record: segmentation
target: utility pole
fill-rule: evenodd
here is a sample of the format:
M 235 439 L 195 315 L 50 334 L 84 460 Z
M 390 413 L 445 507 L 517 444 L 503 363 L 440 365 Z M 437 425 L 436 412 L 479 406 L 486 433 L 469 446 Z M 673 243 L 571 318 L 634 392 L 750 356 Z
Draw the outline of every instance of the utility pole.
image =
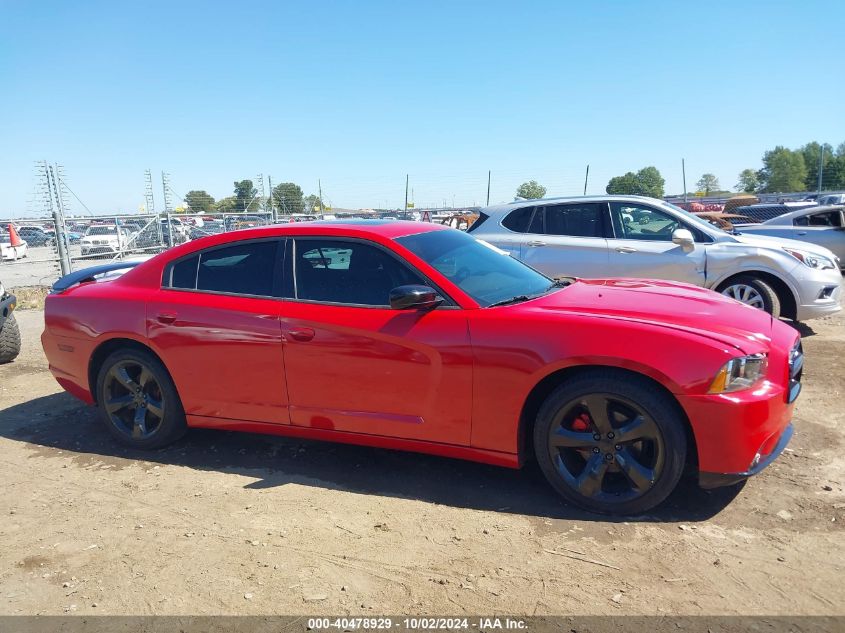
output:
M 491 170 L 488 170 L 488 176 L 487 191 L 486 202 L 486 206 L 489 206 L 490 202 L 490 198 L 491 176 Z
M 277 223 L 277 212 L 275 202 L 273 196 L 273 189 L 271 177 L 270 175 L 267 176 L 269 191 L 269 198 L 270 210 L 272 215 L 272 219 L 273 223 Z
M 409 176 L 407 173 L 406 175 L 405 199 L 405 202 L 403 212 L 403 216 L 406 212 L 407 214 L 408 202 L 408 192 L 409 180 Z
M 820 144 L 820 154 L 818 170 L 818 179 L 817 194 L 821 194 L 822 190 L 823 161 L 824 154 L 825 150 L 824 144 Z
M 173 235 L 171 216 L 171 200 L 169 190 L 169 175 L 162 171 L 162 182 L 164 201 L 165 213 L 167 220 L 167 229 L 169 241 L 169 246 L 171 247 L 175 246 Z
M 683 180 L 684 196 L 684 202 L 686 203 L 688 200 L 687 193 L 687 189 L 685 175 L 685 161 L 682 157 L 682 176 Z
M 45 161 L 44 164 L 45 173 L 47 177 L 48 193 L 50 195 L 52 211 L 60 269 L 63 276 L 71 273 L 70 264 L 70 260 L 66 248 L 66 232 L 64 222 L 61 193 L 57 183 L 56 168 Z
M 320 213 L 322 216 L 324 207 L 323 203 L 321 187 L 321 181 L 322 180 L 318 179 L 318 191 L 320 207 Z
M 145 209 L 146 213 L 153 214 L 155 213 L 155 208 L 151 175 L 151 171 L 148 168 L 145 172 Z
M 585 180 L 584 185 L 583 195 L 586 195 L 587 188 L 588 184 L 589 172 L 590 168 L 589 163 L 586 168 Z

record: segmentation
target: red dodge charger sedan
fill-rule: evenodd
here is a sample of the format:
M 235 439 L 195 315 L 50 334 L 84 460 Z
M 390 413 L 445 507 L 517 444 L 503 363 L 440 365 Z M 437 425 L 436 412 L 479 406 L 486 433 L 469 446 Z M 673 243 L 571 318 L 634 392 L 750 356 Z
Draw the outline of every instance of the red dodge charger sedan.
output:
M 51 370 L 62 387 L 85 402 L 98 405 L 103 424 L 116 439 L 135 448 L 156 448 L 178 439 L 190 426 L 278 434 L 423 452 L 515 467 L 535 458 L 553 487 L 568 501 L 596 512 L 631 514 L 655 507 L 674 489 L 685 469 L 694 471 L 703 487 L 732 484 L 761 470 L 780 454 L 792 434 L 791 414 L 800 386 L 803 357 L 797 332 L 767 314 L 703 288 L 664 281 L 549 279 L 485 242 L 438 225 L 390 220 L 292 224 L 220 234 L 177 246 L 110 279 L 111 264 L 61 278 L 47 300 L 43 345 Z

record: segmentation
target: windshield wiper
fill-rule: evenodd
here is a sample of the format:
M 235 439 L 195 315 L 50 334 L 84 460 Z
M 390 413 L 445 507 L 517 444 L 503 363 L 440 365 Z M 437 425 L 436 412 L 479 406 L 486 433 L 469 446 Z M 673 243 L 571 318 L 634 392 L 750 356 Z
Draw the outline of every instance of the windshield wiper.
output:
M 574 282 L 574 278 L 570 277 L 560 277 L 558 278 L 554 278 L 552 283 L 548 290 L 555 288 L 559 288 L 566 287 Z
M 507 305 L 527 301 L 531 298 L 527 295 L 518 295 L 510 298 L 499 301 L 488 305 L 487 307 L 493 307 Z

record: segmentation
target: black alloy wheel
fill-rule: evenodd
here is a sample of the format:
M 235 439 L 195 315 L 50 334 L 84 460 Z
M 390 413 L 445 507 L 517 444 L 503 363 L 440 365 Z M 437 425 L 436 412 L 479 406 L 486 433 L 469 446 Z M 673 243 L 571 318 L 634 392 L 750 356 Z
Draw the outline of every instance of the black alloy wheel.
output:
M 635 376 L 612 372 L 590 372 L 565 384 L 553 393 L 542 407 L 535 428 L 535 448 L 540 465 L 549 481 L 565 498 L 586 509 L 600 513 L 627 514 L 642 512 L 660 503 L 674 488 L 683 470 L 686 450 L 686 440 L 676 406 L 651 385 Z
M 135 448 L 156 448 L 171 442 L 183 434 L 186 428 L 184 412 L 174 385 L 166 369 L 152 354 L 139 350 L 119 350 L 107 358 L 100 370 L 97 385 L 97 398 L 102 417 L 112 435 L 121 442 Z

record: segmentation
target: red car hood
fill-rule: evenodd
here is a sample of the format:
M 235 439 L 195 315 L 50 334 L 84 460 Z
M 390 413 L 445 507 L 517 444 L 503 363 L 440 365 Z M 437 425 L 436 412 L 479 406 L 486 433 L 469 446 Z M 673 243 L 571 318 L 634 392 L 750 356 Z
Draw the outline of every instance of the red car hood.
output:
M 759 309 L 746 306 L 713 291 L 687 284 L 667 281 L 634 279 L 578 280 L 560 291 L 545 295 L 522 305 L 526 308 L 558 311 L 629 320 L 687 331 L 728 344 L 749 354 L 765 350 L 769 345 L 772 329 L 772 317 Z

